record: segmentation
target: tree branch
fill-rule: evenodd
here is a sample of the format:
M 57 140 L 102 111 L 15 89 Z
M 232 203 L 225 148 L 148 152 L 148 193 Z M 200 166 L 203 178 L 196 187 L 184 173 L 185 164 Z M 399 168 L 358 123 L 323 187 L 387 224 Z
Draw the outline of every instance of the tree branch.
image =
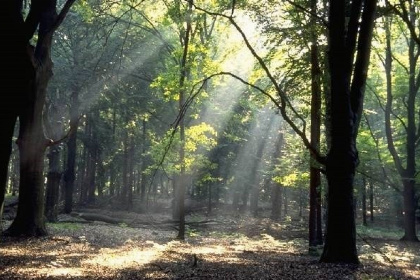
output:
M 247 85 L 252 87 L 269 98 L 279 110 L 283 118 L 291 127 L 302 140 L 305 146 L 319 163 L 325 164 L 325 157 L 320 155 L 320 154 L 310 143 L 310 142 L 306 136 L 306 122 L 303 117 L 299 114 L 291 104 L 286 94 L 280 86 L 272 74 L 267 65 L 252 46 L 244 32 L 236 22 L 233 17 L 220 13 L 211 12 L 199 7 L 194 4 L 195 9 L 213 16 L 218 16 L 227 19 L 235 28 L 240 34 L 246 46 L 253 56 L 256 59 L 275 89 L 280 98 L 280 102 L 278 101 L 272 96 L 262 89 L 249 83 L 233 73 L 227 72 L 222 72 L 214 75 L 229 75 Z M 299 128 L 287 113 L 287 108 L 289 108 L 293 113 L 302 123 L 302 129 Z

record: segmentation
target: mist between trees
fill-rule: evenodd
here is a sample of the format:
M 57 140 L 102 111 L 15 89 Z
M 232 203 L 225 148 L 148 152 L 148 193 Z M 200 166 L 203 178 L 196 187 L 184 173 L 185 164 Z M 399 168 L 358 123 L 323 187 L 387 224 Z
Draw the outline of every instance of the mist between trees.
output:
M 334 0 L 264 1 L 73 1 L 6 1 L 0 3 L 0 53 L 4 71 L 0 78 L 1 106 L 0 182 L 1 204 L 6 204 L 4 218 L 14 219 L 4 234 L 14 236 L 42 236 L 47 234 L 46 222 L 55 223 L 61 214 L 74 215 L 86 208 L 114 209 L 140 213 L 165 213 L 175 221 L 178 239 L 185 239 L 189 215 L 196 212 L 211 215 L 247 215 L 281 221 L 304 221 L 308 235 L 310 252 L 322 247 L 321 262 L 358 263 L 356 224 L 371 226 L 392 225 L 401 230 L 402 241 L 418 242 L 416 227 L 419 221 L 419 189 L 417 164 L 420 138 L 420 108 L 419 104 L 420 68 L 419 1 Z M 112 218 L 98 215 L 97 219 L 113 224 Z

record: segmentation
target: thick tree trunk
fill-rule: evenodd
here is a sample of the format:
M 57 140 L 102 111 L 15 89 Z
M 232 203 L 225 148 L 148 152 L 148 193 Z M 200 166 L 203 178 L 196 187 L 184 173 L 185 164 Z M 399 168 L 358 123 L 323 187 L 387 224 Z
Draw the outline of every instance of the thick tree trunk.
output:
M 46 58 L 42 65 L 38 65 L 36 78 L 33 87 L 32 95 L 27 103 L 25 112 L 20 115 L 20 130 L 18 142 L 20 157 L 20 174 L 19 201 L 17 215 L 11 226 L 6 232 L 11 235 L 41 236 L 47 233 L 45 225 L 44 212 L 44 155 L 48 142 L 45 138 L 43 132 L 42 115 L 46 94 L 46 90 L 49 80 L 52 75 L 52 63 L 49 54 L 51 44 L 52 34 L 44 38 L 43 45 L 38 47 L 38 51 L 43 52 Z
M 356 233 L 353 202 L 353 182 L 357 159 L 357 153 L 354 140 L 353 129 L 354 125 L 352 121 L 354 117 L 350 105 L 350 80 L 349 65 L 352 53 L 346 53 L 345 30 L 345 15 L 346 1 L 331 1 L 330 14 L 330 43 L 329 58 L 331 81 L 331 145 L 327 160 L 326 171 L 328 187 L 327 221 L 325 247 L 320 262 L 335 262 L 358 263 L 356 244 Z
M 36 68 L 36 76 L 27 100 L 20 115 L 20 130 L 18 142 L 20 157 L 20 174 L 19 201 L 17 215 L 15 219 L 7 231 L 11 235 L 41 236 L 47 233 L 45 225 L 44 212 L 44 177 L 43 173 L 44 161 L 44 153 L 49 142 L 45 138 L 43 131 L 42 115 L 44 106 L 48 83 L 52 75 L 51 47 L 52 43 L 52 38 L 57 18 L 55 1 L 49 1 L 42 6 L 43 10 L 37 10 L 38 5 L 32 5 L 28 18 L 35 14 L 39 13 L 39 28 L 37 45 L 34 52 L 34 63 L 37 63 Z
M 0 45 L 0 58 L 2 70 L 0 72 L 0 126 L 2 130 L 0 134 L 0 218 L 1 220 L 6 187 L 9 161 L 12 148 L 12 141 L 14 129 L 17 118 L 21 111 L 22 107 L 22 102 L 26 100 L 29 89 L 30 81 L 34 79 L 34 69 L 27 51 L 28 43 L 28 38 L 25 38 L 24 23 L 21 11 L 21 3 L 17 1 L 6 0 L 1 2 L 0 17 L 0 37 L 2 41 Z
M 328 184 L 328 199 L 326 236 L 324 249 L 320 262 L 328 262 L 359 263 L 356 246 L 356 235 L 353 186 L 355 170 L 358 163 L 358 154 L 356 146 L 356 139 L 363 103 L 363 99 L 370 54 L 370 49 L 376 4 L 375 0 L 366 1 L 360 0 L 354 1 L 330 0 L 329 23 L 329 65 L 331 84 L 331 146 L 327 156 L 326 173 Z M 357 55 L 353 69 L 353 62 L 357 44 Z M 346 16 L 346 10 L 350 7 L 350 13 Z
M 404 209 L 404 235 L 400 240 L 407 241 L 418 242 L 419 240 L 416 234 L 415 211 L 417 207 L 415 199 L 415 180 L 405 179 L 403 181 L 404 189 L 403 193 Z

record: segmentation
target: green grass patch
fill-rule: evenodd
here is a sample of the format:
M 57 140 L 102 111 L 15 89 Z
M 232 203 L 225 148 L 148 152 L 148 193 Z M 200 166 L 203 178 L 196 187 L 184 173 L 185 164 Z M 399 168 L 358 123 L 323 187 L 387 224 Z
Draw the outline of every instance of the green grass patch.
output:
M 395 227 L 393 228 L 386 227 L 388 228 L 376 226 L 357 226 L 357 233 L 363 236 L 364 237 L 376 238 L 389 239 L 400 239 L 403 235 L 403 230 Z
M 80 224 L 74 223 L 48 223 L 47 225 L 53 229 L 58 230 L 72 230 L 74 231 L 79 230 L 82 228 Z

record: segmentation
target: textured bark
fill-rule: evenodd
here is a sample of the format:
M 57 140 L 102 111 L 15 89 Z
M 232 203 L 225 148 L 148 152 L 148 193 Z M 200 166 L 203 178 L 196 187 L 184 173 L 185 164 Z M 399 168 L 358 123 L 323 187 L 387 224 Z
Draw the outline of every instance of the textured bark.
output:
M 46 235 L 46 231 L 44 215 L 44 178 L 43 174 L 44 164 L 44 154 L 48 143 L 43 133 L 43 129 L 42 114 L 45 101 L 47 86 L 52 74 L 51 48 L 53 31 L 52 27 L 57 16 L 56 12 L 55 1 L 49 1 L 40 14 L 38 41 L 33 55 L 38 63 L 35 65 L 36 69 L 36 76 L 31 86 L 31 90 L 22 111 L 20 115 L 20 129 L 18 142 L 20 157 L 20 174 L 19 201 L 17 215 L 15 219 L 7 231 L 9 235 L 20 235 L 35 236 Z
M 32 1 L 29 13 L 25 23 L 26 27 L 24 31 L 27 40 L 31 39 L 39 24 L 37 43 L 35 50 L 30 52 L 35 70 L 35 78 L 30 85 L 30 89 L 19 116 L 20 120 L 20 129 L 18 142 L 20 157 L 20 172 L 19 201 L 17 215 L 15 219 L 7 231 L 8 234 L 13 235 L 39 236 L 46 234 L 44 214 L 44 181 L 43 170 L 45 149 L 50 142 L 46 140 L 43 134 L 43 129 L 42 114 L 44 106 L 47 86 L 52 74 L 51 47 L 53 34 L 56 29 L 61 23 L 68 11 L 74 1 L 70 0 L 66 2 L 60 15 L 57 15 L 56 8 L 56 1 L 52 0 L 48 1 Z M 20 69 L 23 73 L 30 72 L 25 69 Z M 28 70 L 33 68 L 28 66 Z
M 328 184 L 328 199 L 326 236 L 324 250 L 321 258 L 321 262 L 332 262 L 359 263 L 356 246 L 356 236 L 353 187 L 355 170 L 358 163 L 358 155 L 356 145 L 356 137 L 363 99 L 363 94 L 370 51 L 370 46 L 376 5 L 376 1 L 353 1 L 331 0 L 329 18 L 330 22 L 329 31 L 329 61 L 331 84 L 331 146 L 327 156 L 326 172 Z M 354 73 L 353 70 L 353 60 L 358 36 L 357 53 Z M 346 21 L 346 10 L 350 7 L 350 18 Z M 361 22 L 358 16 L 363 9 Z M 353 77 L 353 84 L 350 83 Z
M 0 126 L 2 130 L 0 134 L 0 219 L 1 217 L 7 180 L 8 168 L 10 156 L 12 149 L 12 140 L 14 128 L 17 118 L 21 111 L 22 103 L 26 98 L 30 82 L 34 77 L 34 69 L 27 50 L 29 40 L 25 37 L 24 22 L 21 12 L 21 4 L 19 1 L 5 0 L 0 5 L 0 36 L 2 41 L 0 45 L 0 58 L 2 70 L 0 76 Z

